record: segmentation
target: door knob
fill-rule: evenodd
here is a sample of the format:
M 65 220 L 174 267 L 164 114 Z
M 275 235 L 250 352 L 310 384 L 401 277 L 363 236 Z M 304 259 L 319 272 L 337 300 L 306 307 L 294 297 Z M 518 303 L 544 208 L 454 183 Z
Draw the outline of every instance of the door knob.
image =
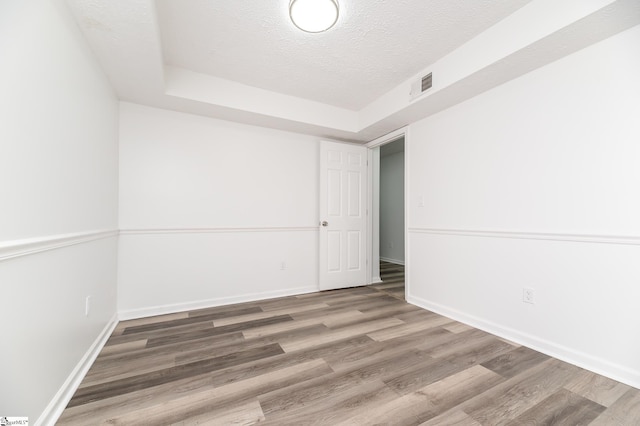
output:
M 327 227 L 328 226 L 328 222 L 326 221 L 322 221 L 321 224 L 323 227 Z

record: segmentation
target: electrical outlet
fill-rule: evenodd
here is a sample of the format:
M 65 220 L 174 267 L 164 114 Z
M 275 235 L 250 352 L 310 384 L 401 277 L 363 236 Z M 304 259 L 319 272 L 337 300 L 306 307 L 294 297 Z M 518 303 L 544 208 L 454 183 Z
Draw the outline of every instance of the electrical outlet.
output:
M 523 302 L 525 303 L 534 304 L 534 290 L 530 288 L 523 288 Z
M 282 261 L 280 267 L 281 270 L 285 270 L 287 265 L 286 266 L 286 262 L 284 261 Z
M 87 296 L 85 300 L 85 316 L 89 316 L 90 312 L 91 304 L 91 296 Z

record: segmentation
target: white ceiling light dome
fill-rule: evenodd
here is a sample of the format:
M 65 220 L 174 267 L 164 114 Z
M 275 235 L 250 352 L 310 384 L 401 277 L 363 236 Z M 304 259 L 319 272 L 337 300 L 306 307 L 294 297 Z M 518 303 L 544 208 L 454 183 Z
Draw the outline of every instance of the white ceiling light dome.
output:
M 337 21 L 339 14 L 339 5 L 337 0 L 290 0 L 289 11 L 291 19 L 295 26 L 304 31 L 312 33 L 316 33 L 325 31 L 334 26 Z

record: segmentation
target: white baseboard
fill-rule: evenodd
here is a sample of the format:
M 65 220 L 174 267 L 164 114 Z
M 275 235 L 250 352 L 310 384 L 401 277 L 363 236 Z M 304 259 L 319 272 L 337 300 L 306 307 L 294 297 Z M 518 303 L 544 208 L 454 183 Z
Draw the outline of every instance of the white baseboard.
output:
M 383 261 L 400 265 L 405 265 L 405 261 L 401 260 L 394 259 L 383 257 L 381 255 L 380 260 Z
M 383 282 L 381 278 L 379 277 L 381 276 L 376 276 L 378 277 L 373 277 L 370 284 L 378 284 Z
M 114 314 L 93 343 L 72 371 L 56 394 L 36 421 L 34 426 L 53 426 L 57 421 L 90 368 L 118 323 L 117 314 Z
M 253 293 L 239 296 L 234 296 L 181 303 L 118 311 L 118 317 L 120 321 L 149 317 L 212 307 L 241 303 L 302 294 L 320 291 L 317 286 L 307 286 L 281 290 L 257 293 Z
M 530 348 L 550 356 L 634 387 L 640 389 L 640 372 L 590 355 L 540 338 L 472 315 L 414 296 L 408 294 L 407 302 L 474 327 Z

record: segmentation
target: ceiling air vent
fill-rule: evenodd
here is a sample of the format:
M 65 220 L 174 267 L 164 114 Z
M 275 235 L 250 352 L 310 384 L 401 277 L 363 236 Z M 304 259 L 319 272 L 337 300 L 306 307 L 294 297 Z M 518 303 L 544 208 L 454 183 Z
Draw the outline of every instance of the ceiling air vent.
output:
M 411 86 L 410 96 L 410 100 L 414 100 L 420 96 L 425 92 L 432 87 L 432 73 L 429 73 L 420 79 L 416 80 Z

